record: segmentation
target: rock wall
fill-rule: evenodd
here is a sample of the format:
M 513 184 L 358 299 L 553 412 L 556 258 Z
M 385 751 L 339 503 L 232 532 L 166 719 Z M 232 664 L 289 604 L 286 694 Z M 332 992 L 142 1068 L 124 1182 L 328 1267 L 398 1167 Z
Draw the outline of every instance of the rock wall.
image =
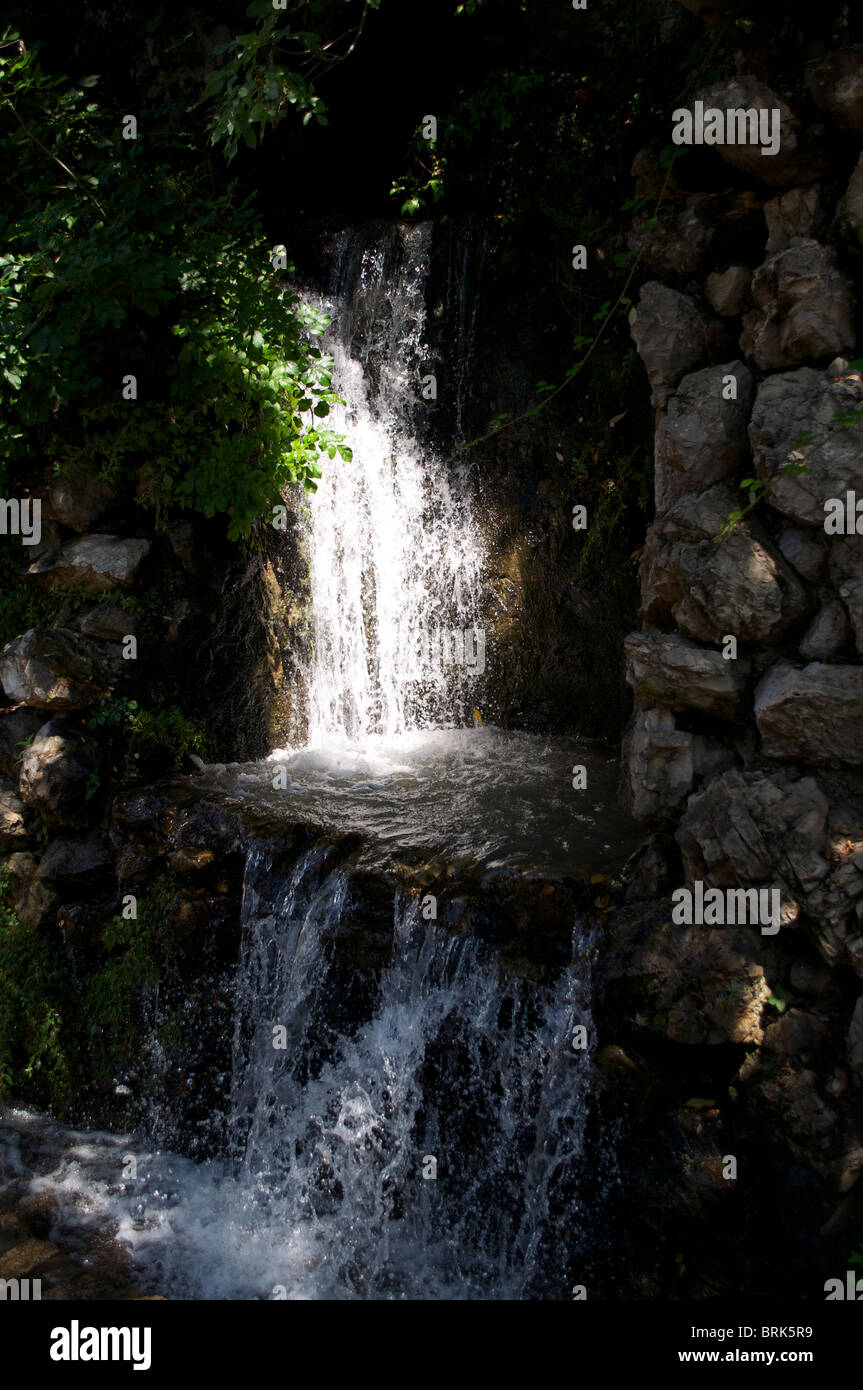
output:
M 712 161 L 714 188 L 723 163 L 731 193 L 691 191 L 669 177 L 656 226 L 636 225 L 631 244 L 642 252 L 643 280 L 631 328 L 655 406 L 655 513 L 640 559 L 642 629 L 625 638 L 626 673 L 635 701 L 623 744 L 623 798 L 633 816 L 653 829 L 649 847 L 632 866 L 631 907 L 619 913 L 606 963 L 605 1036 L 625 1045 L 608 1063 L 611 1116 L 626 1095 L 633 1211 L 659 1234 L 672 1219 L 689 1297 L 811 1289 L 813 1268 L 839 1269 L 863 1229 L 863 504 L 863 377 L 852 360 L 861 332 L 856 284 L 863 260 L 863 50 L 824 52 L 774 91 L 759 77 L 743 74 L 690 95 L 707 107 L 779 109 L 782 145 L 774 158 L 748 146 L 720 145 L 698 157 Z M 728 913 L 684 919 L 680 889 L 774 891 L 778 925 Z M 644 150 L 633 167 L 641 193 L 663 187 L 655 151 Z M 659 1259 L 637 1296 L 675 1282 Z M 822 119 L 802 121 L 789 102 L 814 102 Z M 780 1229 L 774 1271 L 761 1248 Z

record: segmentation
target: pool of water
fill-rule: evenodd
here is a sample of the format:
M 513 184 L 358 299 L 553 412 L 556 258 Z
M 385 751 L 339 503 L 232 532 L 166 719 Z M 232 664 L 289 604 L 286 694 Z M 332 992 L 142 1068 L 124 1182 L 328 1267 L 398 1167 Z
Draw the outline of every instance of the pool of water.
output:
M 215 788 L 289 820 L 362 833 L 386 859 L 408 854 L 469 861 L 480 866 L 515 868 L 581 876 L 617 871 L 643 839 L 643 830 L 622 811 L 617 802 L 619 771 L 615 756 L 566 736 L 543 736 L 484 726 L 470 729 L 436 729 L 387 738 L 372 735 L 358 744 L 340 736 L 300 750 L 278 749 L 265 763 L 208 766 L 201 776 Z

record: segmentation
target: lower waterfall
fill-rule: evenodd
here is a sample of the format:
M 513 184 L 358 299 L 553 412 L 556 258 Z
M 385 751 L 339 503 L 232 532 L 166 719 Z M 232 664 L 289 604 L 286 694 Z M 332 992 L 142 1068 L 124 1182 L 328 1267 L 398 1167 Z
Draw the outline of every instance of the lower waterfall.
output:
M 579 1025 L 590 1033 L 589 984 L 583 969 L 563 971 L 553 983 L 503 977 L 494 952 L 475 938 L 455 936 L 422 919 L 417 899 L 398 903 L 392 954 L 367 1017 L 339 1017 L 345 1001 L 334 958 L 321 944 L 342 909 L 347 886 L 337 872 L 328 875 L 316 849 L 300 857 L 289 875 L 275 883 L 265 850 L 250 851 L 244 905 L 244 944 L 236 982 L 236 1036 L 227 1128 L 232 1153 L 201 1165 L 175 1154 L 149 1151 L 133 1138 L 75 1133 L 14 1111 L 7 1126 L 5 1168 L 11 1166 L 17 1128 L 43 1128 L 44 1169 L 31 1185 L 56 1201 L 55 1238 L 84 1220 L 113 1225 L 118 1241 L 130 1248 L 135 1276 L 143 1286 L 173 1298 L 248 1299 L 503 1299 L 565 1297 L 582 1214 L 578 1193 L 590 1075 L 590 1050 L 573 1045 Z M 586 928 L 577 928 L 573 955 L 586 953 Z M 131 1155 L 137 1177 L 117 1180 Z

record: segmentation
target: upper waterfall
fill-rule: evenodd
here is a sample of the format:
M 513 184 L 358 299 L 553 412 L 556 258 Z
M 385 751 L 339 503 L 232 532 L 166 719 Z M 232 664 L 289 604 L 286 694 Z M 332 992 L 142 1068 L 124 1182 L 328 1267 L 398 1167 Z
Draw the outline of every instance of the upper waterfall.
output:
M 428 223 L 345 230 L 339 238 L 327 306 L 332 317 L 325 344 L 334 361 L 333 386 L 345 404 L 334 409 L 328 423 L 346 438 L 354 457 L 326 468 L 310 504 L 310 577 L 314 654 L 307 690 L 308 742 L 318 744 L 339 735 L 358 742 L 370 735 L 389 737 L 417 728 L 465 723 L 472 708 L 471 682 L 484 666 L 484 634 L 477 626 L 483 550 L 462 471 L 451 468 L 438 452 L 419 440 L 417 410 L 434 408 L 422 398 L 426 291 L 432 231 Z

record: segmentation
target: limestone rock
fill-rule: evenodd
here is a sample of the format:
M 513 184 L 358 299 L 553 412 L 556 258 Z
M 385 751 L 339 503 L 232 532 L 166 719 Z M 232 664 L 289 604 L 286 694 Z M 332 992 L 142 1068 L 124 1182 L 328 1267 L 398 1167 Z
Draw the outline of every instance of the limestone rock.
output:
M 733 143 L 711 146 L 722 160 L 736 170 L 768 186 L 785 186 L 793 182 L 804 184 L 810 182 L 823 171 L 825 161 L 821 153 L 806 148 L 801 139 L 801 127 L 787 103 L 771 88 L 752 75 L 743 75 L 718 82 L 696 94 L 696 99 L 704 101 L 705 109 L 712 107 L 725 111 L 731 109 L 779 111 L 779 150 L 774 155 L 762 154 L 760 144 Z
M 732 769 L 691 798 L 676 836 L 681 849 L 686 882 L 701 880 L 717 887 L 726 887 L 768 884 L 773 876 L 774 866 L 769 847 L 759 823 L 762 806 L 768 813 L 782 796 L 780 789 L 759 774 L 752 776 Z M 827 813 L 826 800 L 821 807 L 821 836 L 817 843 L 823 844 Z M 829 870 L 825 860 L 824 874 Z
M 95 524 L 119 502 L 119 491 L 115 486 L 98 477 L 85 467 L 77 467 L 57 476 L 47 488 L 43 500 L 43 516 L 81 533 Z
M 704 287 L 705 297 L 713 310 L 722 317 L 736 317 L 742 314 L 748 303 L 752 272 L 748 267 L 741 265 L 733 265 L 722 271 L 715 271 L 708 275 Z
M 772 256 L 755 272 L 752 282 L 752 297 L 756 307 L 746 315 L 740 342 L 742 352 L 764 372 L 794 366 L 811 359 L 817 361 L 833 357 L 851 347 L 855 342 L 854 299 L 851 282 L 837 267 L 833 252 L 812 239 L 794 238 L 786 248 Z
M 806 83 L 814 101 L 819 108 L 827 112 L 840 128 L 858 134 L 863 134 L 863 49 L 833 50 L 820 59 L 807 65 Z
M 126 635 L 135 633 L 135 619 L 122 608 L 102 604 L 86 611 L 75 620 L 75 627 L 86 636 L 113 642 L 121 642 Z
M 635 1022 L 675 1041 L 693 1046 L 708 1045 L 760 1043 L 763 1037 L 762 1012 L 770 994 L 762 958 L 765 950 L 757 935 L 744 929 L 676 926 L 666 920 L 651 927 L 638 925 L 625 935 L 619 933 L 617 946 L 607 966 L 608 979 L 626 979 L 638 992 Z
M 0 774 L 17 783 L 23 749 L 44 722 L 44 713 L 21 705 L 16 709 L 0 712 Z
M 700 496 L 686 496 L 650 526 L 641 559 L 642 618 L 651 626 L 667 626 L 670 616 L 684 633 L 701 641 L 719 644 L 729 633 L 742 642 L 767 642 L 783 632 L 806 612 L 808 600 L 802 583 L 754 523 L 739 523 L 722 542 L 717 539 L 738 499 L 721 483 Z
M 8 862 L 12 905 L 16 915 L 24 925 L 36 930 L 55 916 L 58 901 L 57 895 L 45 884 L 38 879 L 36 859 L 30 854 L 19 852 L 11 855 Z
M 829 537 L 830 578 L 835 584 L 849 614 L 853 628 L 858 652 L 863 656 L 863 538 L 855 536 Z
M 19 792 L 25 805 L 40 812 L 49 824 L 75 828 L 87 825 L 99 808 L 96 798 L 87 799 L 88 784 L 98 769 L 98 752 L 94 744 L 82 733 L 66 721 L 56 718 L 43 725 L 23 755 Z
M 656 405 L 662 409 L 684 375 L 701 367 L 719 355 L 725 345 L 725 334 L 720 322 L 709 315 L 693 298 L 654 281 L 650 281 L 642 287 L 636 318 L 632 327 L 632 335 L 647 372 Z
M 88 888 L 111 876 L 113 869 L 113 856 L 99 836 L 78 836 L 52 840 L 38 864 L 38 878 L 51 885 L 66 888 L 83 887 Z
M 23 818 L 24 808 L 19 798 L 16 786 L 4 778 L 0 778 L 0 852 L 5 854 L 22 848 L 27 836 Z
M 827 552 L 824 539 L 817 534 L 795 527 L 785 527 L 777 539 L 778 548 L 783 556 L 803 578 L 813 583 L 818 579 L 827 558 Z
M 840 654 L 847 646 L 851 637 L 851 629 L 843 604 L 835 600 L 823 605 L 807 630 L 799 646 L 800 655 L 807 661 L 823 661 Z
M 857 828 L 857 838 L 835 845 L 827 831 L 829 803 L 813 777 L 792 780 L 730 770 L 691 797 L 677 833 L 687 882 L 700 879 L 718 887 L 768 885 L 780 889 L 783 921 L 799 920 L 829 965 L 846 964 L 863 978 L 863 824 Z
M 657 706 L 635 711 L 624 735 L 622 750 L 622 802 L 633 818 L 641 822 L 648 822 L 663 816 L 680 805 L 691 789 L 697 777 L 716 774 L 734 762 L 733 754 L 716 740 L 677 729 L 671 709 Z
M 767 202 L 764 209 L 768 229 L 767 254 L 774 254 L 787 248 L 794 238 L 811 238 L 821 231 L 823 218 L 820 185 L 811 185 L 804 188 L 795 188 Z
M 0 655 L 0 679 L 7 694 L 11 699 L 39 709 L 65 711 L 87 706 L 107 694 L 117 675 L 116 667 L 93 645 L 71 630 L 59 629 L 31 629 L 7 644 Z
M 773 667 L 759 684 L 755 696 L 755 715 L 765 754 L 772 757 L 829 765 L 863 763 L 863 667 L 830 665 L 814 662 L 800 670 L 785 662 Z
M 747 426 L 753 403 L 754 385 L 752 375 L 743 363 L 738 360 L 685 376 L 668 404 L 668 413 L 660 423 L 655 435 L 655 490 L 657 511 L 662 512 L 687 493 L 700 491 L 734 474 L 749 457 Z M 737 400 L 724 399 L 726 380 L 729 376 L 736 380 Z
M 627 239 L 630 250 L 640 255 L 642 268 L 651 273 L 666 278 L 695 276 L 701 272 L 705 256 L 713 239 L 715 229 L 708 220 L 698 214 L 706 200 L 704 195 L 694 195 L 681 207 L 674 207 L 660 219 L 656 227 L 647 225 L 653 220 L 653 208 L 646 209 L 636 221 Z
M 734 719 L 748 674 L 750 664 L 745 659 L 725 660 L 720 652 L 703 647 L 676 634 L 632 633 L 625 640 L 626 678 L 642 703 L 659 703 L 673 709 L 695 708 L 725 719 Z
M 125 539 L 110 535 L 91 534 L 80 537 L 62 547 L 58 555 L 52 559 L 40 559 L 29 567 L 28 575 L 54 586 L 95 593 L 131 587 L 137 579 L 141 564 L 150 549 L 150 543 L 142 539 Z
M 863 421 L 852 425 L 834 422 L 837 415 L 846 419 L 856 407 L 863 392 L 854 373 L 837 380 L 808 367 L 766 378 L 758 388 L 748 431 L 759 478 L 770 480 L 769 504 L 797 522 L 823 529 L 826 499 L 845 495 L 860 473 L 859 459 L 863 448 Z M 777 476 L 788 462 L 805 468 L 796 476 Z

